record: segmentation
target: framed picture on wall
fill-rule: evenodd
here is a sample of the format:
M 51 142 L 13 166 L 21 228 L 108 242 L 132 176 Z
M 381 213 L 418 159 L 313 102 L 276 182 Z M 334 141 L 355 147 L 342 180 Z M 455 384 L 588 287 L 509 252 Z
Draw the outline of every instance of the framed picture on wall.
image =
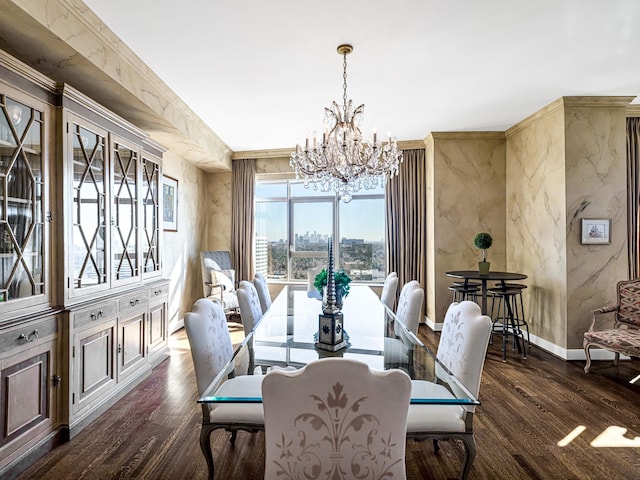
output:
M 582 233 L 581 244 L 610 244 L 610 219 L 588 219 L 582 218 Z
M 178 180 L 174 178 L 164 175 L 163 178 L 163 229 L 166 231 L 170 231 L 177 232 L 178 201 Z

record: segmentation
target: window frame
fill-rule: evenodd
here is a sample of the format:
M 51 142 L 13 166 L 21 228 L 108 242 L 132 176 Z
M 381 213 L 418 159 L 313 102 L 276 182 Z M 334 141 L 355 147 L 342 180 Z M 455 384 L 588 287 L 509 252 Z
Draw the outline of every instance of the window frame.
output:
M 267 197 L 255 195 L 254 204 L 267 203 L 286 202 L 287 217 L 286 221 L 287 239 L 287 274 L 285 279 L 272 279 L 277 282 L 288 283 L 304 283 L 307 279 L 292 279 L 292 266 L 294 258 L 316 258 L 327 252 L 315 251 L 296 251 L 294 234 L 294 204 L 325 203 L 330 202 L 332 206 L 333 222 L 332 220 L 333 250 L 334 259 L 340 259 L 340 197 L 332 192 L 302 196 L 292 196 L 292 187 L 305 184 L 300 180 L 278 178 L 280 179 L 256 179 L 256 187 L 260 184 L 286 184 L 286 197 L 280 196 Z M 365 193 L 354 195 L 352 201 L 371 200 L 382 200 L 386 205 L 386 190 L 381 193 Z M 378 285 L 383 283 L 384 279 L 366 281 L 353 279 L 354 283 Z M 384 268 L 386 272 L 388 258 L 385 250 L 384 261 Z M 384 222 L 384 236 L 383 240 L 386 244 L 386 216 Z M 257 230 L 254 234 L 253 245 L 255 254 Z

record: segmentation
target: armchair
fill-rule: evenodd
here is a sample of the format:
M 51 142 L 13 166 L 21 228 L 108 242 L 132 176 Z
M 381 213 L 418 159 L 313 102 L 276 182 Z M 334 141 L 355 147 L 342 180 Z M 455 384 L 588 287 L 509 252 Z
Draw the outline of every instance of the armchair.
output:
M 594 346 L 614 352 L 614 365 L 618 364 L 620 354 L 636 357 L 640 357 L 640 278 L 626 281 L 620 281 L 617 285 L 617 305 L 603 307 L 592 312 L 592 322 L 587 332 L 584 333 L 583 345 L 586 357 L 585 373 L 589 373 L 591 362 L 590 348 Z M 603 329 L 597 329 L 598 320 L 608 313 L 613 314 L 613 328 Z
M 236 286 L 235 271 L 232 267 L 229 251 L 204 251 L 200 253 L 201 259 L 201 263 L 204 297 L 217 302 L 222 306 L 227 318 L 234 314 L 238 314 L 239 305 L 236 293 Z

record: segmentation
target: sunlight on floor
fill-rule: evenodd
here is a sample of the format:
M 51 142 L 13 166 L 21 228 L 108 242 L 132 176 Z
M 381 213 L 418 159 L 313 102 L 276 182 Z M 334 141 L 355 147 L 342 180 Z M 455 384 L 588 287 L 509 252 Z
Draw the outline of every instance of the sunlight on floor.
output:
M 624 436 L 628 429 L 618 426 L 609 426 L 590 443 L 591 446 L 596 448 L 605 447 L 623 447 L 636 448 L 640 447 L 640 437 L 630 438 Z M 565 447 L 568 445 L 587 429 L 587 427 L 581 425 L 577 427 L 565 437 L 556 444 L 560 447 Z
M 627 431 L 626 428 L 615 426 L 609 426 L 597 437 L 589 444 L 594 447 L 640 447 L 640 437 L 628 438 L 624 436 Z
M 556 444 L 560 447 L 565 447 L 586 430 L 586 426 L 579 426 L 574 429 L 574 430 L 561 440 Z
M 640 375 L 637 376 L 628 382 L 631 384 L 634 384 L 640 380 Z

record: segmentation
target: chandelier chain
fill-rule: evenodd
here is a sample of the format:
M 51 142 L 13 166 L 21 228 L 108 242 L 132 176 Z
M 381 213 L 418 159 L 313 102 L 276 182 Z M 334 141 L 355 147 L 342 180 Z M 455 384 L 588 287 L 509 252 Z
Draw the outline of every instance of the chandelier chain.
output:
M 347 62 L 346 55 L 347 57 L 347 53 L 346 50 L 343 54 L 343 107 L 344 117 L 346 120 L 347 114 Z

